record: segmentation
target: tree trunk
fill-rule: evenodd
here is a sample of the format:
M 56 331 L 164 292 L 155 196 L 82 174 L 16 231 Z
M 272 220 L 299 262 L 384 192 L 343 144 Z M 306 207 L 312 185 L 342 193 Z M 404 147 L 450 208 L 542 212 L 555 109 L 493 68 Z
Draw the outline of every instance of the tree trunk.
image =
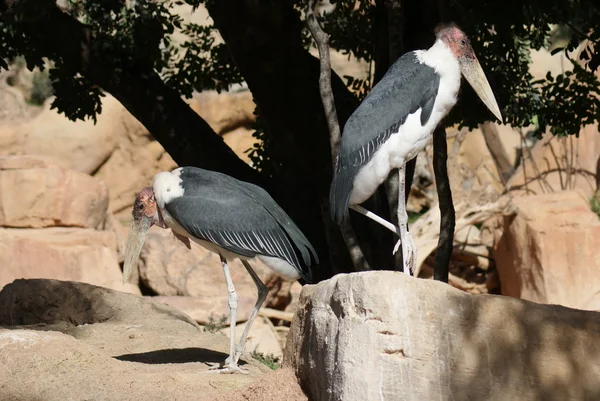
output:
M 513 166 L 510 162 L 507 152 L 499 137 L 498 129 L 494 123 L 490 122 L 485 123 L 480 125 L 487 147 L 491 154 L 500 177 L 503 183 L 506 183 L 510 177 L 514 174 L 514 170 Z
M 38 3 L 30 0 L 6 1 L 0 3 L 4 10 L 21 10 L 27 13 L 13 15 L 27 35 L 38 48 L 42 55 L 51 59 L 61 58 L 66 66 L 75 73 L 80 73 L 91 81 L 110 93 L 118 100 L 143 124 L 180 166 L 190 165 L 219 171 L 240 179 L 257 183 L 261 181 L 259 174 L 235 155 L 235 154 L 201 117 L 196 114 L 180 97 L 177 92 L 167 87 L 152 69 L 134 69 L 122 68 L 119 73 L 114 68 L 107 66 L 105 61 L 114 55 L 103 54 L 101 46 L 102 39 L 88 27 L 62 11 L 54 4 L 42 2 L 45 6 L 40 10 Z
M 248 0 L 220 0 L 208 5 L 209 12 L 226 43 L 233 59 L 251 90 L 267 129 L 277 157 L 282 163 L 283 175 L 274 178 L 280 189 L 285 187 L 279 198 L 282 205 L 314 244 L 321 258 L 330 261 L 331 270 L 321 265 L 318 279 L 327 278 L 337 273 L 352 271 L 352 263 L 338 227 L 331 224 L 327 207 L 332 174 L 332 164 L 328 129 L 319 92 L 319 62 L 302 47 L 301 38 L 302 23 L 290 2 L 259 2 Z M 378 238 L 381 227 L 349 212 L 363 252 L 371 268 L 383 265 L 376 260 L 385 253 L 373 244 L 373 239 Z M 342 127 L 359 104 L 336 74 L 332 74 L 331 81 L 339 122 Z

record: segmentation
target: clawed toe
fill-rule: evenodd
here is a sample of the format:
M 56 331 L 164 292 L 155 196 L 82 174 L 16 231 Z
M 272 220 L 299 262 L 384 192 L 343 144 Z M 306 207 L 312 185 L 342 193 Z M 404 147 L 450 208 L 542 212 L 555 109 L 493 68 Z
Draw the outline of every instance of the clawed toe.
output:
M 234 373 L 243 374 L 248 374 L 249 371 L 240 367 L 236 364 L 233 364 L 226 361 L 225 364 L 220 364 L 215 366 L 211 366 L 208 371 L 208 373 L 227 374 L 236 374 Z

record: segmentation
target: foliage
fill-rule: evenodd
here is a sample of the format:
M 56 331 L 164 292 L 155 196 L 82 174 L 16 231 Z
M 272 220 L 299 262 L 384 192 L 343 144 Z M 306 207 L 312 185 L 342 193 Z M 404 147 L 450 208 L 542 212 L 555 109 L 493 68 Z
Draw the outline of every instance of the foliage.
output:
M 266 366 L 273 370 L 277 370 L 281 365 L 281 364 L 278 357 L 276 357 L 272 354 L 265 354 L 261 352 L 255 350 L 251 352 L 251 354 L 252 358 L 260 362 Z
M 32 79 L 32 87 L 30 97 L 30 102 L 35 105 L 42 105 L 46 99 L 53 95 L 53 89 L 48 70 L 42 71 L 34 71 Z
M 589 201 L 590 203 L 591 210 L 595 213 L 596 213 L 599 218 L 600 218 L 600 198 L 597 193 L 595 195 L 591 197 Z
M 516 126 L 530 125 L 533 121 L 538 123 L 537 135 L 541 135 L 549 127 L 552 133 L 560 135 L 577 134 L 581 125 L 600 122 L 600 102 L 597 77 L 593 74 L 600 64 L 600 48 L 594 49 L 594 44 L 600 43 L 600 31 L 596 29 L 596 22 L 600 17 L 600 8 L 593 1 L 579 0 L 542 2 L 538 1 L 527 1 L 523 4 L 509 5 L 505 2 L 472 0 L 464 2 L 450 2 L 459 24 L 471 38 L 474 49 L 493 88 L 506 122 Z M 372 25 L 375 6 L 373 2 L 356 2 L 348 0 L 335 0 L 335 11 L 321 18 L 326 31 L 331 34 L 331 46 L 347 54 L 351 54 L 358 59 L 369 62 L 373 59 L 370 29 Z M 573 71 L 568 71 L 555 77 L 550 74 L 541 80 L 534 80 L 528 69 L 530 62 L 530 49 L 538 50 L 549 45 L 553 34 L 552 25 L 569 28 L 570 37 L 566 45 L 556 48 L 553 53 L 563 52 L 570 59 L 579 45 L 583 48 L 580 57 L 573 61 Z M 484 121 L 493 118 L 468 85 L 463 85 L 462 100 L 445 121 L 448 126 L 456 124 L 472 128 Z M 346 77 L 348 87 L 363 84 L 352 77 Z M 363 90 L 357 96 L 364 96 Z
M 215 333 L 222 329 L 222 328 L 226 327 L 227 317 L 226 315 L 222 315 L 217 323 L 211 312 L 208 323 L 205 324 L 203 330 L 204 332 Z
M 600 66 L 600 47 L 594 45 L 600 43 L 600 30 L 595 29 L 600 15 L 599 6 L 592 0 L 528 0 L 512 4 L 497 0 L 468 0 L 460 2 L 448 2 L 462 27 L 471 37 L 474 48 L 495 92 L 506 122 L 519 127 L 536 122 L 539 135 L 549 127 L 554 134 L 578 134 L 580 125 L 599 122 L 600 118 L 600 101 L 598 81 L 593 73 Z M 119 0 L 86 1 L 82 0 L 68 0 L 64 10 L 95 32 L 93 46 L 104 53 L 106 66 L 117 78 L 123 69 L 158 72 L 166 84 L 184 96 L 190 97 L 195 90 L 226 90 L 243 81 L 224 44 L 216 42 L 215 27 L 186 23 L 174 10 L 184 1 L 169 0 L 158 2 L 150 0 L 123 1 Z M 372 64 L 375 3 L 350 0 L 333 0 L 334 10 L 320 18 L 325 30 L 331 34 L 330 44 L 335 49 Z M 102 90 L 67 61 L 56 55 L 50 57 L 54 63 L 49 72 L 55 96 L 52 107 L 72 119 L 95 118 L 101 111 Z M 17 19 L 0 18 L 0 68 L 7 68 L 6 60 L 12 60 L 18 55 L 24 55 L 29 69 L 37 67 L 43 72 L 45 61 L 42 51 L 25 32 L 28 22 Z M 568 33 L 568 41 L 553 50 L 575 57 L 578 45 L 583 48 L 571 71 L 535 81 L 529 72 L 530 50 L 549 46 L 556 24 Z M 492 117 L 468 85 L 464 85 L 459 104 L 446 120 L 446 124 L 473 127 Z M 258 116 L 254 136 L 262 141 L 258 146 L 249 150 L 249 156 L 259 170 L 269 176 L 277 172 L 281 161 L 276 160 L 269 143 L 271 134 Z M 345 76 L 346 83 L 360 100 L 370 89 L 371 82 L 358 77 Z M 308 47 L 312 42 L 307 30 L 302 30 L 302 45 Z M 185 0 L 186 4 L 196 7 L 213 0 Z M 305 2 L 297 0 L 291 2 L 300 15 Z M 36 99 L 41 100 L 49 92 L 40 85 Z M 174 40 L 176 32 L 187 37 L 182 44 Z M 27 9 L 22 13 L 33 14 L 45 11 Z
M 131 68 L 140 72 L 156 70 L 168 85 L 187 97 L 191 96 L 193 91 L 228 89 L 233 83 L 242 83 L 242 78 L 232 62 L 223 44 L 214 44 L 214 27 L 204 27 L 191 23 L 184 23 L 181 17 L 173 11 L 175 6 L 182 5 L 181 1 L 156 2 L 149 0 L 136 0 L 131 8 L 127 8 L 127 3 L 119 0 L 88 1 L 80 0 L 69 0 L 64 10 L 95 32 L 94 46 L 106 55 L 104 62 L 117 76 L 124 68 Z M 71 63 L 56 55 L 53 59 L 54 65 L 49 72 L 56 97 L 51 107 L 73 120 L 90 118 L 94 120 L 101 109 L 102 90 L 72 67 Z M 1 18 L 0 23 L 0 68 L 9 68 L 5 60 L 12 60 L 18 55 L 23 55 L 27 62 L 27 68 L 31 70 L 36 67 L 43 71 L 45 61 L 39 48 L 30 42 L 30 38 L 23 34 L 27 24 L 17 19 Z M 182 33 L 189 38 L 180 45 L 174 42 L 173 36 L 176 31 Z

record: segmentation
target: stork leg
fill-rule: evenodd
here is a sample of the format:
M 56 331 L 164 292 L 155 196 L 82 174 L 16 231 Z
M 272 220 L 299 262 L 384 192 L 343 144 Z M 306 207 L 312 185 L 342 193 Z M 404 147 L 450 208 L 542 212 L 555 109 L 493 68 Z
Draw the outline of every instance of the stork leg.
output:
M 236 316 L 237 310 L 238 297 L 231 277 L 227 261 L 222 255 L 219 254 L 227 286 L 228 296 L 228 302 L 230 313 L 230 349 L 229 356 L 221 367 L 212 369 L 220 373 L 246 373 L 248 372 L 237 366 L 237 360 L 235 357 L 235 328 L 237 320 Z
M 359 205 L 351 205 L 348 207 L 371 219 L 391 231 L 395 234 L 398 234 L 398 230 L 396 226 L 381 217 Z
M 256 286 L 258 291 L 258 296 L 257 301 L 249 317 L 239 343 L 237 345 L 234 361 L 236 364 L 244 351 L 246 341 L 253 323 L 257 315 L 260 308 L 264 302 L 268 294 L 268 290 L 265 284 L 261 280 L 246 260 L 241 260 L 244 266 L 250 275 Z
M 416 261 L 416 249 L 411 234 L 407 231 L 408 216 L 406 211 L 405 194 L 405 165 L 401 166 L 399 169 L 399 189 L 397 213 L 398 214 L 399 232 L 400 239 L 395 246 L 393 253 L 396 253 L 400 245 L 402 246 L 403 264 L 403 272 L 410 275 L 414 269 Z

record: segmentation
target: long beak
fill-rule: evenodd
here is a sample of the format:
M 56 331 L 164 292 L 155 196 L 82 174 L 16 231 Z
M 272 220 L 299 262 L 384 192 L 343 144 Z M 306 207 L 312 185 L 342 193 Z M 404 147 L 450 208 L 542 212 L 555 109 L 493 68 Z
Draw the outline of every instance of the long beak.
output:
M 503 119 L 494 95 L 487 79 L 477 59 L 465 58 L 459 58 L 459 62 L 462 74 L 466 79 L 483 102 L 494 115 L 503 123 Z
M 144 243 L 147 232 L 152 225 L 152 218 L 150 217 L 143 216 L 139 219 L 134 219 L 131 225 L 128 237 L 124 261 L 123 277 L 122 278 L 124 284 L 129 277 L 133 268 L 136 264 L 143 245 Z

